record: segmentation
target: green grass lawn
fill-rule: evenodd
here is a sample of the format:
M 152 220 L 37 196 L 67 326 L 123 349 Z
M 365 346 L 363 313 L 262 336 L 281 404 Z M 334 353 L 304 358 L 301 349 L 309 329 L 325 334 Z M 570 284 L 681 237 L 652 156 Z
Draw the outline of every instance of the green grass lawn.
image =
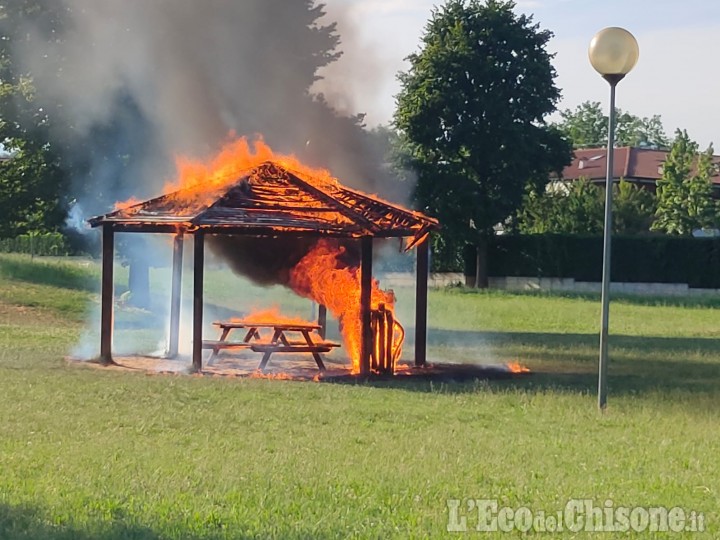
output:
M 388 382 L 345 384 L 149 375 L 68 366 L 63 359 L 83 335 L 83 320 L 97 307 L 97 266 L 88 262 L 38 261 L 2 255 L 0 265 L 0 538 L 58 539 L 173 538 L 335 538 L 520 537 L 522 533 L 476 533 L 476 515 L 466 511 L 469 499 L 497 499 L 500 505 L 557 513 L 569 499 L 592 499 L 595 505 L 679 507 L 704 513 L 705 533 L 670 534 L 666 537 L 720 538 L 720 348 L 717 298 L 673 299 L 613 298 L 611 312 L 609 410 L 600 416 L 595 403 L 599 300 L 595 297 L 444 290 L 431 292 L 429 354 L 435 360 L 491 363 L 518 360 L 536 372 L 523 380 L 444 384 Z M 219 311 L 239 309 L 231 298 L 240 293 L 247 304 L 276 303 L 286 310 L 309 313 L 309 304 L 276 289 L 260 290 L 211 268 L 206 281 L 207 300 Z M 117 322 L 161 336 L 158 317 L 121 310 Z M 449 499 L 460 499 L 470 532 L 453 535 L 447 532 Z M 412 291 L 398 290 L 400 316 L 411 322 Z M 153 270 L 153 290 L 163 291 L 168 270 Z M 607 538 L 652 537 L 651 533 L 604 533 Z M 593 533 L 556 533 L 557 538 L 590 538 Z M 127 278 L 119 267 L 118 286 Z

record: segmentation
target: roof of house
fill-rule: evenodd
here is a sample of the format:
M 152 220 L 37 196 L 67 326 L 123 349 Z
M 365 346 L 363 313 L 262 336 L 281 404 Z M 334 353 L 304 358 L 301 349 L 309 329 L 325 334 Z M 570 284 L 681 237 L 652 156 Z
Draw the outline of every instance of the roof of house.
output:
M 279 234 L 318 235 L 349 237 L 371 236 L 378 237 L 422 237 L 430 231 L 439 228 L 437 221 L 420 213 L 397 206 L 373 196 L 343 186 L 337 182 L 313 178 L 286 168 L 274 162 L 266 162 L 241 174 L 231 183 L 218 187 L 200 185 L 186 188 L 90 219 L 91 226 L 110 225 L 119 231 L 163 232 L 204 230 L 209 233 L 241 234 L 262 236 Z
M 642 183 L 655 183 L 662 175 L 662 167 L 670 152 L 663 150 L 629 147 L 620 147 L 615 149 L 613 165 L 613 178 L 617 179 L 621 178 Z M 562 177 L 566 180 L 574 180 L 583 177 L 593 181 L 605 180 L 607 163 L 606 158 L 607 152 L 606 148 L 595 148 L 593 149 L 581 149 L 575 150 L 572 162 L 563 170 Z M 713 185 L 720 188 L 720 173 L 716 173 L 712 178 Z M 720 166 L 720 156 L 714 156 L 714 162 Z

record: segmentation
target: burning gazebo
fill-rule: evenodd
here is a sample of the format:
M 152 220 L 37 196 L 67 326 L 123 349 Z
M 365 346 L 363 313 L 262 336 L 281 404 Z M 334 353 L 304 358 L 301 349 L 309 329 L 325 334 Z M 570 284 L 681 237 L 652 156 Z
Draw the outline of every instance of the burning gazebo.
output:
M 317 244 L 330 241 L 348 246 L 357 246 L 359 254 L 359 305 L 356 312 L 359 316 L 359 372 L 366 375 L 370 372 L 373 341 L 371 321 L 375 295 L 372 278 L 373 238 L 407 238 L 407 250 L 415 246 L 417 253 L 415 344 L 415 366 L 423 366 L 426 360 L 427 314 L 428 234 L 439 228 L 436 220 L 342 185 L 330 176 L 296 169 L 281 160 L 270 159 L 229 177 L 192 184 L 144 202 L 133 203 L 115 211 L 89 220 L 92 227 L 102 227 L 102 295 L 100 361 L 112 363 L 114 233 L 119 232 L 162 233 L 174 235 L 169 341 L 168 352 L 170 357 L 178 353 L 183 242 L 186 235 L 192 235 L 194 242 L 194 271 L 192 337 L 192 362 L 194 370 L 202 370 L 204 256 L 206 239 L 221 241 L 231 238 L 261 239 L 266 249 L 271 249 L 273 241 L 294 238 Z

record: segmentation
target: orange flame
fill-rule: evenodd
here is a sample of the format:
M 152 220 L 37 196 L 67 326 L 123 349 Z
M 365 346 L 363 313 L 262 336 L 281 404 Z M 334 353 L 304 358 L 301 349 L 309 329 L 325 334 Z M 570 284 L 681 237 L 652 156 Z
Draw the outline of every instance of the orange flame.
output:
M 358 267 L 350 267 L 340 261 L 345 248 L 330 240 L 324 239 L 319 241 L 299 262 L 290 272 L 290 287 L 298 294 L 325 305 L 340 323 L 344 344 L 353 364 L 353 372 L 359 372 L 360 364 L 362 330 L 360 308 L 360 271 Z M 384 303 L 387 309 L 393 309 L 395 300 L 394 293 L 380 290 L 377 281 L 372 281 L 371 309 L 377 309 L 380 303 Z
M 528 373 L 531 371 L 528 367 L 524 366 L 518 362 L 508 362 L 506 365 L 507 369 L 512 373 Z
M 125 201 L 121 201 L 115 202 L 114 207 L 114 211 L 120 210 L 124 210 L 141 203 L 141 200 L 134 197 L 131 197 Z
M 245 317 L 239 318 L 232 318 L 230 322 L 240 322 L 256 324 L 295 324 L 302 325 L 313 324 L 313 322 L 299 317 L 292 317 L 281 314 L 278 307 L 276 306 L 268 309 L 254 311 Z
M 304 165 L 293 155 L 276 154 L 259 136 L 251 142 L 244 137 L 228 141 L 217 155 L 207 162 L 195 160 L 180 156 L 176 157 L 177 179 L 165 184 L 163 192 L 167 194 L 183 189 L 183 193 L 175 194 L 179 203 L 183 202 L 181 197 L 195 200 L 202 195 L 206 195 L 208 204 L 214 201 L 214 194 L 236 182 L 243 173 L 268 161 L 272 161 L 305 178 L 310 178 L 315 183 L 338 183 L 326 169 L 312 168 Z

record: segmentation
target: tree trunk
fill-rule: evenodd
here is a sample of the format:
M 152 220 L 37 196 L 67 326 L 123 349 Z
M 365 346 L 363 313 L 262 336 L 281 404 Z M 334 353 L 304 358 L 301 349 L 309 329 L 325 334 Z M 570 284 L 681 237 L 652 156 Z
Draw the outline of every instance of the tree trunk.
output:
M 488 288 L 488 272 L 487 261 L 488 241 L 486 237 L 481 237 L 476 245 L 476 264 L 475 287 L 480 289 L 484 289 Z
M 144 261 L 138 258 L 132 260 L 129 266 L 129 273 L 128 286 L 130 294 L 129 303 L 133 306 L 144 309 L 148 309 L 150 305 L 149 276 L 149 265 Z

